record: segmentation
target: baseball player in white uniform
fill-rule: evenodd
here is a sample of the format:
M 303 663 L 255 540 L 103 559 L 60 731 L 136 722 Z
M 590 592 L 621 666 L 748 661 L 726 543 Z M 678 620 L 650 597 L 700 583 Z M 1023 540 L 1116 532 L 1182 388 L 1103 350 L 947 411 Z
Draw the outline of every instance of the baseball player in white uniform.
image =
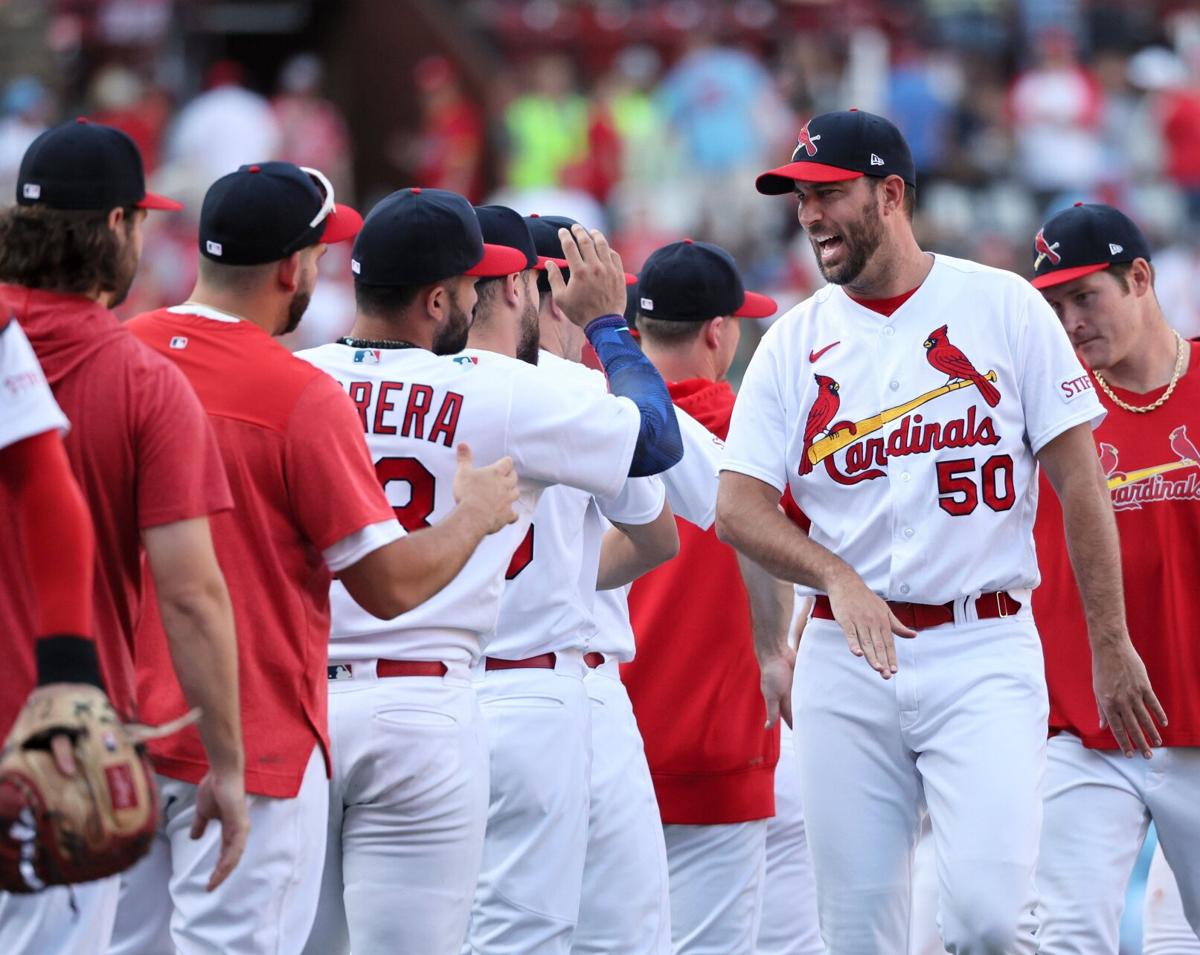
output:
M 416 610 L 386 622 L 362 614 L 335 583 L 330 661 L 330 729 L 333 753 L 328 850 L 321 902 L 307 951 L 322 955 L 342 951 L 451 955 L 463 945 L 481 859 L 489 792 L 488 750 L 470 673 L 496 620 L 506 570 L 526 533 L 543 488 L 564 481 L 598 494 L 616 494 L 632 470 L 667 467 L 678 455 L 675 423 L 645 404 L 656 380 L 640 369 L 608 319 L 587 332 L 603 356 L 625 369 L 628 398 L 569 391 L 521 361 L 489 352 L 443 358 L 462 350 L 475 300 L 473 271 L 484 253 L 488 275 L 523 273 L 529 264 L 519 251 L 484 245 L 475 213 L 463 197 L 445 191 L 410 189 L 389 195 L 367 218 L 352 255 L 359 311 L 349 338 L 301 354 L 339 380 L 359 407 L 369 448 L 401 522 L 411 530 L 437 521 L 453 504 L 454 445 L 466 441 L 480 462 L 510 454 L 523 481 L 517 522 L 485 541 L 451 585 Z M 612 311 L 611 302 L 623 299 L 619 263 L 601 236 L 580 230 L 565 239 L 574 277 L 563 294 L 566 312 L 581 323 Z
M 817 116 L 803 128 L 792 162 L 758 178 L 761 193 L 798 195 L 800 216 L 827 284 L 767 332 L 744 377 L 723 461 L 717 527 L 723 538 L 816 600 L 793 670 L 785 646 L 758 649 L 765 689 L 781 698 L 792 692 L 798 776 L 813 857 L 822 936 L 830 954 L 905 952 L 908 938 L 911 857 L 924 809 L 931 817 L 937 860 L 941 933 L 950 953 L 1031 953 L 1035 947 L 1033 870 L 1037 858 L 1048 709 L 1040 642 L 1031 618 L 1028 595 L 1039 579 L 1031 535 L 1040 462 L 1063 503 L 1068 534 L 1091 630 L 1097 700 L 1118 737 L 1163 715 L 1125 629 L 1114 518 L 1089 431 L 1103 416 L 1094 391 L 1069 386 L 1085 376 L 1057 319 L 1028 283 L 1010 273 L 920 250 L 910 228 L 915 172 L 903 135 L 886 119 L 854 110 Z M 785 487 L 813 523 L 808 536 L 776 508 Z
M 482 864 L 466 951 L 492 954 L 567 953 L 578 913 L 588 825 L 588 786 L 591 759 L 590 706 L 583 682 L 584 673 L 603 659 L 585 652 L 593 629 L 589 609 L 599 574 L 616 585 L 676 554 L 679 538 L 659 479 L 631 477 L 615 496 L 598 498 L 578 487 L 556 485 L 540 495 L 531 525 L 509 568 L 495 631 L 485 639 L 485 655 L 476 667 L 476 690 L 484 717 L 491 759 L 491 793 Z M 495 352 L 518 357 L 506 328 L 540 329 L 534 299 L 514 294 L 516 275 L 485 282 L 464 356 L 484 362 Z M 532 356 L 538 375 L 559 383 L 565 392 L 603 396 L 608 392 L 604 375 L 562 355 L 543 349 Z M 538 252 L 526 221 L 509 208 L 492 206 L 477 209 L 485 241 L 521 248 L 533 262 Z M 620 525 L 622 542 L 601 554 L 602 514 Z M 559 247 L 556 227 L 544 228 L 552 248 Z M 582 345 L 584 338 L 572 325 L 570 340 Z
M 628 613 L 627 586 L 597 591 L 592 606 L 593 633 L 587 645 L 589 654 L 602 654 L 604 663 L 589 668 L 584 682 L 591 704 L 591 767 L 588 833 L 579 917 L 571 947 L 571 955 L 671 955 L 670 903 L 666 849 L 661 820 L 642 740 L 627 691 L 620 679 L 619 664 L 635 658 L 635 639 Z M 681 461 L 660 475 L 672 513 L 705 530 L 715 521 L 717 475 L 722 443 L 696 420 L 675 408 L 685 451 Z

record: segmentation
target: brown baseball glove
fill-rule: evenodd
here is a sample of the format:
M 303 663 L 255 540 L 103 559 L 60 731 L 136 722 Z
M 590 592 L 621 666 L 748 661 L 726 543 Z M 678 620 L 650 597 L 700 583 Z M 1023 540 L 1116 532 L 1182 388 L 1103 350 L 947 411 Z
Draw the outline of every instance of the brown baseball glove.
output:
M 178 724 L 154 730 L 122 724 L 104 692 L 95 686 L 79 683 L 53 683 L 37 688 L 26 701 L 0 753 L 0 890 L 18 893 L 36 892 L 48 886 L 100 879 L 123 871 L 148 852 L 158 821 L 158 798 L 150 764 L 144 753 L 144 740 L 178 730 Z

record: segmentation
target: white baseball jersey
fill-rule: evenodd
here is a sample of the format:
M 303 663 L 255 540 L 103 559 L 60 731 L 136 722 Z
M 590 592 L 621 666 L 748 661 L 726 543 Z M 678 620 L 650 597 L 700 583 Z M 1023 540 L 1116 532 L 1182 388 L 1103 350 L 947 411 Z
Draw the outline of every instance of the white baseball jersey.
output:
M 675 515 L 704 530 L 712 526 L 715 519 L 718 473 L 724 445 L 721 440 L 683 410 L 676 407 L 675 411 L 685 451 L 681 460 L 659 476 L 665 488 L 666 499 Z M 634 659 L 636 647 L 629 616 L 627 597 L 629 588 L 624 587 L 596 592 L 592 610 L 594 632 L 587 649 L 617 657 L 622 663 Z
M 841 287 L 828 284 L 769 329 L 748 367 L 734 411 L 722 468 L 749 475 L 781 491 L 788 485 L 797 504 L 812 521 L 811 537 L 848 562 L 874 592 L 887 599 L 935 605 L 982 592 L 1031 588 L 1039 582 L 1031 529 L 1037 504 L 1036 453 L 1061 432 L 1081 423 L 1098 424 L 1105 414 L 1059 322 L 1040 294 L 1017 275 L 939 254 L 923 284 L 888 318 L 853 301 Z
M 480 651 L 481 637 L 495 628 L 505 573 L 525 536 L 542 490 L 560 482 L 598 494 L 615 494 L 625 482 L 640 428 L 640 412 L 631 400 L 563 386 L 559 380 L 511 357 L 472 349 L 450 359 L 418 348 L 376 349 L 333 344 L 296 353 L 339 380 L 358 409 L 370 453 L 399 521 L 409 532 L 438 522 L 454 508 L 453 488 L 456 444 L 469 443 L 477 467 L 511 454 L 521 483 L 517 522 L 484 539 L 458 576 L 442 591 L 413 610 L 387 622 L 362 611 L 338 581 L 332 587 L 331 663 L 377 658 L 474 662 Z
M 69 428 L 68 421 L 57 404 L 34 352 L 18 322 L 9 318 L 0 331 L 0 449 L 46 431 L 56 430 L 63 435 Z
M 610 520 L 637 525 L 651 522 L 661 513 L 664 502 L 663 483 L 656 478 L 630 478 L 614 493 L 596 496 L 576 486 L 557 485 L 546 490 L 538 501 L 532 523 L 509 568 L 495 631 L 486 641 L 487 655 L 516 660 L 568 648 L 588 649 L 596 630 L 590 613 L 597 577 L 602 537 Z M 537 374 L 558 382 L 562 391 L 604 397 L 607 393 L 607 381 L 601 373 L 542 350 L 538 358 Z

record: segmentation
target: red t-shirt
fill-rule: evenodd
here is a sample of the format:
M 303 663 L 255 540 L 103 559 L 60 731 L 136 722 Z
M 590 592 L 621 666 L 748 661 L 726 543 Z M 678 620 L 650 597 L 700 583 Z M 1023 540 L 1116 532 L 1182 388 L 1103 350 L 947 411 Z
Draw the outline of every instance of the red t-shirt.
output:
M 1120 537 L 1127 623 L 1132 640 L 1146 666 L 1153 687 L 1168 716 L 1169 725 L 1161 731 L 1165 746 L 1200 746 L 1200 644 L 1195 635 L 1195 588 L 1200 566 L 1200 344 L 1191 344 L 1190 367 L 1168 402 L 1149 414 L 1136 414 L 1117 408 L 1097 386 L 1097 392 L 1109 414 L 1095 433 L 1102 467 L 1108 475 Z M 1051 706 L 1050 729 L 1076 733 L 1089 748 L 1117 749 L 1110 731 L 1100 729 L 1093 689 L 1085 618 L 1066 550 L 1061 507 L 1051 485 L 1043 477 L 1034 534 L 1043 581 L 1032 597 L 1034 614 L 1043 642 Z M 1135 405 L 1151 404 L 1165 389 L 1140 395 L 1113 389 L 1124 402 Z
M 330 376 L 294 356 L 253 323 L 159 310 L 131 319 L 128 327 L 146 344 L 172 359 L 192 384 L 216 432 L 237 511 L 213 520 L 214 545 L 230 591 L 238 635 L 239 685 L 248 792 L 277 797 L 295 797 L 314 746 L 320 744 L 328 765 L 327 682 L 330 571 L 321 552 L 365 527 L 394 518 L 370 461 L 356 412 L 348 397 Z M 166 663 L 166 646 L 157 614 L 147 614 L 138 633 L 138 692 L 144 714 L 158 723 L 178 716 L 186 710 L 183 696 Z M 165 775 L 197 783 L 208 768 L 198 734 L 192 729 L 149 744 L 155 765 Z
M 214 437 L 195 395 L 177 369 L 134 339 L 109 310 L 85 297 L 44 292 L 0 284 L 0 312 L 16 316 L 35 350 L 58 403 L 73 425 L 64 442 L 73 471 L 87 501 L 97 537 L 93 598 L 93 625 L 103 677 L 114 706 L 124 719 L 137 716 L 133 663 L 134 630 L 146 602 L 140 532 L 147 528 L 227 511 L 232 502 Z M 0 632 L 15 645 L 0 673 L 0 730 L 6 731 L 35 682 L 33 642 L 36 621 L 29 587 L 11 585 L 27 579 L 12 505 L 0 488 L 0 579 L 10 582 L 0 603 Z
M 634 660 L 620 667 L 643 738 L 663 822 L 669 824 L 726 824 L 771 817 L 774 813 L 774 770 L 779 754 L 779 729 L 764 730 L 766 711 L 759 687 L 760 675 L 753 647 L 749 602 L 732 548 L 718 540 L 714 529 L 703 531 L 677 518 L 681 546 L 677 557 L 638 579 L 631 588 L 628 605 L 639 652 Z M 735 396 L 728 383 L 698 379 L 668 384 L 674 402 L 723 440 L 727 435 Z

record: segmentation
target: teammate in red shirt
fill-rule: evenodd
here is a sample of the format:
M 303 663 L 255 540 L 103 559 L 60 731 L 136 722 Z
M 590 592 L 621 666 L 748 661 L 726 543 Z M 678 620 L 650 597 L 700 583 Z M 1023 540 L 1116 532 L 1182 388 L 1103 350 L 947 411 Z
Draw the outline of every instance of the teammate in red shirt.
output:
M 300 952 L 313 922 L 322 873 L 328 797 L 327 674 L 330 578 L 335 572 L 364 609 L 381 617 L 394 617 L 427 599 L 456 575 L 481 539 L 514 518 L 515 478 L 509 458 L 477 471 L 469 469 L 469 452 L 459 449 L 461 506 L 436 527 L 405 537 L 372 467 L 354 406 L 332 377 L 293 356 L 272 338 L 296 328 L 311 295 L 326 243 L 352 239 L 363 221 L 356 211 L 335 202 L 332 187 L 322 173 L 280 161 L 244 166 L 210 186 L 199 219 L 199 279 L 187 303 L 136 317 L 128 324 L 135 336 L 174 362 L 190 381 L 213 423 L 237 508 L 214 523 L 216 552 L 229 577 L 238 630 L 242 724 L 247 746 L 246 782 L 253 830 L 246 862 L 218 892 L 206 893 L 199 873 L 217 846 L 187 838 L 197 807 L 196 784 L 206 771 L 204 752 L 188 731 L 150 745 L 167 805 L 163 838 L 127 878 L 111 954 L 169 950 Z M 177 686 L 163 674 L 160 624 L 150 613 L 139 630 L 139 701 L 154 720 L 180 715 L 186 706 Z
M 1096 390 L 1109 414 L 1094 434 L 1119 526 L 1129 632 L 1169 720 L 1160 731 L 1162 749 L 1149 761 L 1123 759 L 1111 734 L 1100 722 L 1088 665 L 1087 623 L 1074 581 L 1058 499 L 1043 487 L 1035 532 L 1042 584 L 1034 593 L 1034 612 L 1043 641 L 1051 708 L 1044 824 L 1036 879 L 1044 908 L 1040 951 L 1052 955 L 1069 952 L 1116 953 L 1126 885 L 1150 821 L 1154 820 L 1165 856 L 1175 874 L 1192 929 L 1200 931 L 1200 834 L 1195 821 L 1200 793 L 1200 647 L 1194 636 L 1195 585 L 1200 565 L 1200 345 L 1186 342 L 1167 325 L 1155 294 L 1149 246 L 1136 225 L 1118 210 L 1103 205 L 1078 205 L 1051 218 L 1038 235 L 1034 283 L 1053 306 L 1090 374 L 1063 387 Z
M 219 818 L 222 847 L 204 874 L 219 882 L 237 862 L 244 844 L 247 824 L 242 777 L 243 759 L 237 714 L 234 633 L 227 592 L 212 549 L 207 517 L 230 508 L 229 491 L 211 432 L 199 404 L 178 371 L 136 342 L 109 311 L 125 297 L 138 266 L 145 209 L 178 209 L 178 204 L 145 192 L 141 161 L 134 144 L 116 129 L 80 121 L 49 129 L 28 148 L 18 176 L 17 205 L 0 213 L 0 283 L 0 314 L 16 317 L 32 345 L 60 405 L 74 426 L 65 440 L 68 459 L 92 512 L 96 539 L 92 615 L 87 628 L 95 636 L 102 680 L 120 716 L 136 717 L 132 650 L 135 623 L 145 610 L 143 554 L 157 588 L 173 660 L 185 684 L 187 701 L 203 710 L 199 731 L 213 768 L 202 783 L 203 809 L 196 826 Z M 106 953 L 120 882 L 114 878 L 25 897 L 0 897 L 0 951 Z M 33 635 L 39 626 L 28 595 L 10 592 L 0 604 L 0 631 L 15 642 L 0 680 L 0 724 L 7 727 L 34 683 Z M 28 572 L 6 491 L 0 489 L 0 577 L 23 580 Z
M 644 741 L 664 828 L 670 876 L 672 938 L 677 950 L 746 951 L 753 949 L 761 901 L 767 819 L 774 814 L 774 770 L 779 754 L 779 730 L 763 728 L 766 720 L 751 629 L 751 598 L 742 582 L 737 553 L 708 531 L 677 519 L 680 541 L 679 557 L 635 580 L 628 599 L 638 650 L 635 660 L 620 667 Z M 638 327 L 645 353 L 666 380 L 673 401 L 723 441 L 728 431 L 735 395 L 725 377 L 740 338 L 738 316 L 763 317 L 776 311 L 773 300 L 745 290 L 732 257 L 719 247 L 690 240 L 669 245 L 651 254 L 640 274 Z M 777 621 L 781 639 L 786 639 L 787 615 Z

